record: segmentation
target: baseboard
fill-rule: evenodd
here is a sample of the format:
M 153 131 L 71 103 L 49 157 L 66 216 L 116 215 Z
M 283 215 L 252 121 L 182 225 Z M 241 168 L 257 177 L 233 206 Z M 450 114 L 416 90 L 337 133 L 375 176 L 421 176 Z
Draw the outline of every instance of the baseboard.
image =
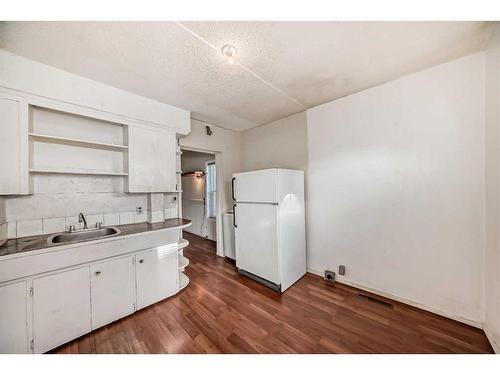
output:
M 483 329 L 483 323 L 459 316 L 455 316 L 429 306 L 424 305 L 420 303 L 404 298 L 373 288 L 362 285 L 352 281 L 345 278 L 340 279 L 342 280 L 337 279 L 336 282 L 357 288 L 398 302 L 430 312 L 480 329 Z M 308 268 L 307 272 L 323 277 L 323 272 L 321 272 Z
M 496 342 L 493 337 L 494 336 L 490 334 L 490 332 L 489 328 L 487 324 L 484 324 L 483 330 L 495 353 L 498 354 L 500 353 L 500 349 L 498 344 Z

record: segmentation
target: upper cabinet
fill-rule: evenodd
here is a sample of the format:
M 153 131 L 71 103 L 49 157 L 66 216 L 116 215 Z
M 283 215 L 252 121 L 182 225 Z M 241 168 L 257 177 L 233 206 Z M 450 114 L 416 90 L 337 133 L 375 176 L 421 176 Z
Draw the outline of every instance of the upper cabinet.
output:
M 33 193 L 34 180 L 41 174 L 61 174 L 100 175 L 123 178 L 128 192 L 176 192 L 176 134 L 187 135 L 191 128 L 189 111 L 156 101 L 32 61 L 0 49 L 0 140 L 0 195 L 20 195 Z
M 172 131 L 151 127 L 128 126 L 128 143 L 129 147 L 128 164 L 128 192 L 134 193 L 143 192 L 172 192 L 176 190 L 176 134 Z
M 22 99 L 17 97 L 4 94 L 0 94 L 0 195 L 10 195 L 29 194 L 28 159 L 28 123 L 29 119 L 28 110 L 28 104 Z

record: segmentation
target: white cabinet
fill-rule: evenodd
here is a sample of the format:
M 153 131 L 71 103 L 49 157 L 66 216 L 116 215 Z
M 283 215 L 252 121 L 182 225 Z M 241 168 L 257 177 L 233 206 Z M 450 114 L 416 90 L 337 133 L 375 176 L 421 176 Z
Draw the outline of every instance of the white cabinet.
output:
M 178 242 L 168 243 L 163 246 L 159 246 L 145 250 L 137 250 L 113 257 L 109 257 L 72 267 L 26 277 L 17 281 L 10 281 L 0 284 L 0 353 L 44 353 L 107 324 L 133 313 L 139 308 L 143 308 L 175 294 L 179 291 L 179 268 L 184 268 L 187 264 L 186 258 L 178 265 Z M 172 232 L 176 242 L 179 234 Z M 183 274 L 183 288 L 187 283 Z
M 89 267 L 84 267 L 34 279 L 33 284 L 33 327 L 34 353 L 40 353 L 45 352 L 91 331 L 91 313 Z
M 165 253 L 162 251 L 162 247 L 158 247 L 136 254 L 136 274 L 137 296 L 137 308 L 140 309 L 177 293 L 178 289 L 178 270 L 177 251 Z
M 94 264 L 90 266 L 92 312 L 92 329 L 96 329 L 123 317 L 133 313 L 135 309 L 135 289 L 134 256 L 106 261 L 102 263 Z
M 128 140 L 129 148 L 128 167 L 129 171 L 128 182 L 128 192 L 171 192 L 176 190 L 175 186 L 176 182 L 176 136 L 174 132 L 156 128 L 150 128 L 134 126 L 128 126 Z
M 28 353 L 27 318 L 27 282 L 23 281 L 0 287 L 0 304 L 1 308 L 0 317 L 0 353 Z
M 28 106 L 26 102 L 20 99 L 2 94 L 0 98 L 0 195 L 15 194 L 29 194 L 28 149 Z

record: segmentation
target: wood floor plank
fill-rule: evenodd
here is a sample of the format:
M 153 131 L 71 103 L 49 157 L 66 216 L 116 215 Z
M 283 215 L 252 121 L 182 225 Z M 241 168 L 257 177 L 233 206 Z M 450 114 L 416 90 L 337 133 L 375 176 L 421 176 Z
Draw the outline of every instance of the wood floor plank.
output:
M 344 285 L 328 283 L 318 276 L 307 274 L 282 295 L 238 274 L 234 262 L 215 256 L 215 243 L 190 234 L 184 233 L 191 244 L 184 249 L 184 254 L 191 262 L 185 272 L 190 279 L 190 285 L 179 294 L 149 307 L 55 349 L 51 353 L 492 353 L 492 349 L 482 330 L 406 305 Z M 364 298 L 359 294 L 385 301 L 388 305 Z

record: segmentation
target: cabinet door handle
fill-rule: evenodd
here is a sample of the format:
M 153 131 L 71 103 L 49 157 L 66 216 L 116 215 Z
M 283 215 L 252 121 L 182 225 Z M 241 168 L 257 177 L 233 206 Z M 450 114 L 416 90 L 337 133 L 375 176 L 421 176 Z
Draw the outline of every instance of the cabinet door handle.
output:
M 139 262 L 140 263 L 144 263 L 144 259 L 140 259 Z
M 101 273 L 101 271 L 96 271 L 95 274 L 97 276 L 99 276 Z

